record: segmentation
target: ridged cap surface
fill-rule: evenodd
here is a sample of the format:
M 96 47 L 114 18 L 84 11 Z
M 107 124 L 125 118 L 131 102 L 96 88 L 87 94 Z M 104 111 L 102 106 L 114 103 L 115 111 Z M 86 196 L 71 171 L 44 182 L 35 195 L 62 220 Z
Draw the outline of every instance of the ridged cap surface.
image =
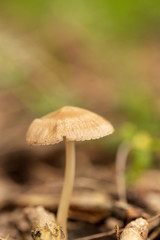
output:
M 114 129 L 110 122 L 98 115 L 90 111 L 81 108 L 69 106 L 66 106 L 62 108 L 41 118 L 34 120 L 31 124 L 28 130 L 26 140 L 28 144 L 33 145 L 48 145 L 58 143 L 63 141 L 64 136 L 67 141 L 82 141 L 86 140 L 97 139 L 113 133 Z

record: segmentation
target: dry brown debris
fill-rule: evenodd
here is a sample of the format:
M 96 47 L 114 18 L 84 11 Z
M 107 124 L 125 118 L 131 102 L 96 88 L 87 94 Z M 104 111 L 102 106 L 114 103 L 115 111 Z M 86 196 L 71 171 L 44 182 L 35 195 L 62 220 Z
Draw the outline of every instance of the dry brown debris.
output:
M 146 220 L 142 218 L 139 218 L 134 221 L 132 221 L 128 224 L 127 224 L 120 237 L 120 240 L 146 240 L 148 235 L 149 228 L 149 224 L 148 224 L 147 220 Z
M 32 207 L 26 208 L 25 211 L 26 214 L 31 223 L 32 227 L 31 234 L 33 239 L 36 240 L 54 240 L 58 239 L 61 240 L 65 238 L 63 231 L 60 227 L 56 224 L 54 215 L 51 213 L 47 211 L 42 207 L 41 206 L 36 208 Z

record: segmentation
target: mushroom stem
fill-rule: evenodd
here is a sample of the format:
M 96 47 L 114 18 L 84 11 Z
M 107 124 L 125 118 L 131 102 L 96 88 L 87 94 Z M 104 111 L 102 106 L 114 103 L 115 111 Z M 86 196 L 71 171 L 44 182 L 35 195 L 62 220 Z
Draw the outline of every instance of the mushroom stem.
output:
M 75 142 L 73 141 L 66 141 L 66 161 L 65 172 L 64 183 L 62 192 L 59 206 L 57 216 L 57 224 L 61 226 L 62 227 L 65 234 L 67 240 L 67 221 L 69 205 L 72 192 L 75 175 Z
M 121 143 L 118 149 L 116 156 L 115 166 L 116 168 L 116 178 L 117 190 L 119 198 L 119 200 L 123 202 L 127 202 L 126 186 L 125 175 L 126 167 L 128 156 L 131 150 L 131 146 L 127 143 L 123 142 L 125 143 Z

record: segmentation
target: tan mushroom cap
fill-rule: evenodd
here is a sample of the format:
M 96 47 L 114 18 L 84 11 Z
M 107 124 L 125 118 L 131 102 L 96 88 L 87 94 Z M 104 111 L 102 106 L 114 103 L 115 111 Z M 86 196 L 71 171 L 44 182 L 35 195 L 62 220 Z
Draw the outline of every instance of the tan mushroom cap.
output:
M 90 111 L 81 108 L 69 106 L 66 106 L 62 108 L 39 119 L 35 119 L 31 124 L 28 130 L 26 140 L 28 144 L 33 145 L 48 145 L 58 143 L 64 140 L 64 136 L 67 141 L 81 141 L 101 138 L 112 133 L 114 131 L 113 127 L 107 120 L 100 116 Z

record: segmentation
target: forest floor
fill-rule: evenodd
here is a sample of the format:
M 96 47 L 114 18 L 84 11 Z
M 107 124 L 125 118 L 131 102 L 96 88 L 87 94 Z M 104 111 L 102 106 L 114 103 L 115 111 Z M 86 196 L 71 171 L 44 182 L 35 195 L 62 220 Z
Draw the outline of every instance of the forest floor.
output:
M 125 226 L 130 222 L 141 217 L 147 219 L 149 226 L 148 230 L 149 232 L 148 239 L 160 239 L 160 233 L 159 216 L 155 216 L 160 212 L 160 171 L 156 169 L 147 170 L 133 185 L 127 188 L 127 197 L 126 201 L 120 201 L 117 192 L 116 176 L 114 163 L 107 164 L 102 161 L 98 163 L 98 157 L 102 159 L 106 157 L 98 153 L 96 149 L 88 148 L 84 148 L 80 145 L 77 152 L 77 159 L 76 176 L 72 198 L 69 213 L 68 229 L 69 233 L 69 239 L 79 239 L 83 240 L 96 239 L 115 239 L 119 238 L 120 233 Z M 46 154 L 38 155 L 34 152 L 26 150 L 18 150 L 5 154 L 1 158 L 0 191 L 0 239 L 6 239 L 29 240 L 33 238 L 47 240 L 42 234 L 33 234 L 35 230 L 35 222 L 40 221 L 44 214 L 53 213 L 52 217 L 55 219 L 57 209 L 63 184 L 64 156 L 63 144 L 54 151 L 50 151 Z M 144 240 L 148 238 L 143 237 L 138 239 Z M 63 234 L 57 237 L 64 238 Z M 42 206 L 44 208 L 36 208 Z

